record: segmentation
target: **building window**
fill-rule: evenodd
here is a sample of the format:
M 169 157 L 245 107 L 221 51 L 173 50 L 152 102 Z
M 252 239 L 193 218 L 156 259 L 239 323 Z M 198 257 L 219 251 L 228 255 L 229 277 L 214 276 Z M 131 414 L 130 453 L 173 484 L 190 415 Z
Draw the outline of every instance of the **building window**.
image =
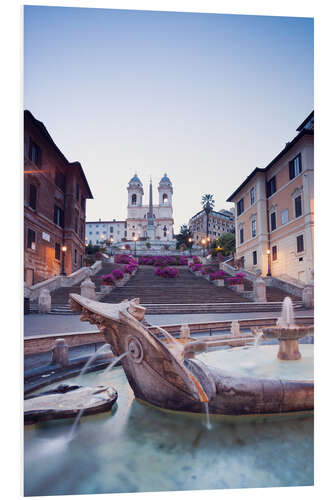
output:
M 28 229 L 27 236 L 27 248 L 30 249 L 35 250 L 36 248 L 36 232 L 30 229 Z
M 111 226 L 109 230 L 110 230 L 110 233 L 113 233 L 113 226 Z
M 304 240 L 303 235 L 298 235 L 296 239 L 297 241 L 297 253 L 305 252 L 304 251 Z
M 79 185 L 77 182 L 76 187 L 76 200 L 79 201 Z
M 253 265 L 257 265 L 257 251 L 253 251 Z
M 55 243 L 55 258 L 56 260 L 60 260 L 60 245 L 59 243 Z
M 64 193 L 65 189 L 65 176 L 58 170 L 56 170 L 55 177 L 55 183 Z
M 133 194 L 131 200 L 132 205 L 136 205 L 137 203 L 137 195 L 135 194 Z
M 289 176 L 290 180 L 291 180 L 300 174 L 302 171 L 301 154 L 298 154 L 293 160 L 289 162 Z
M 255 189 L 253 186 L 250 190 L 250 203 L 252 206 L 255 202 Z
M 295 209 L 295 218 L 300 217 L 302 214 L 302 199 L 301 194 L 294 199 Z
M 83 256 L 81 253 L 80 258 L 80 267 L 83 267 Z
M 281 225 L 283 225 L 289 222 L 289 210 L 288 208 L 284 210 L 281 213 Z
M 256 237 L 256 219 L 254 219 L 256 218 L 252 219 L 251 224 L 251 231 L 252 237 Z
M 272 260 L 275 261 L 277 260 L 277 246 L 273 246 L 272 249 Z
M 241 215 L 243 213 L 244 209 L 244 200 L 243 198 L 237 202 L 237 216 Z
M 59 226 L 63 228 L 64 226 L 64 214 L 63 210 L 59 207 L 55 205 L 54 208 L 54 223 Z
M 30 138 L 29 149 L 29 160 L 33 162 L 35 165 L 40 166 L 41 166 L 42 162 L 42 156 L 40 147 Z
M 269 197 L 276 192 L 276 178 L 274 175 L 267 183 L 267 197 Z
M 240 231 L 240 243 L 242 244 L 244 241 L 244 228 L 241 228 Z
M 77 249 L 75 249 L 74 252 L 74 262 L 76 265 L 77 261 Z
M 274 231 L 276 228 L 277 227 L 276 222 L 276 212 L 272 212 L 270 215 L 271 223 L 271 231 Z
M 33 209 L 35 210 L 36 208 L 37 190 L 36 186 L 34 184 L 30 184 L 29 189 L 29 206 Z
M 84 212 L 85 208 L 85 199 L 82 193 L 81 196 L 81 208 Z
M 75 216 L 75 232 L 78 233 L 78 218 L 79 217 Z

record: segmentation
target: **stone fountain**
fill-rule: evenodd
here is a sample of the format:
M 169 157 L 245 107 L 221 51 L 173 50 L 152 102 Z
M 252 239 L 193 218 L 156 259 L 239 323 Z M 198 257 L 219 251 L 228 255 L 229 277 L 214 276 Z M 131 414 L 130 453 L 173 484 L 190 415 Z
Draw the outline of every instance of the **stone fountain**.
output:
M 185 325 L 182 331 L 182 337 L 179 341 L 163 330 L 163 340 L 144 324 L 145 308 L 140 305 L 139 299 L 126 300 L 118 304 L 107 304 L 88 299 L 76 294 L 70 294 L 70 304 L 73 310 L 81 312 L 81 320 L 96 324 L 110 345 L 114 356 L 120 356 L 128 351 L 128 354 L 121 362 L 128 381 L 137 399 L 164 409 L 198 413 L 205 413 L 208 409 L 210 414 L 231 415 L 276 414 L 313 410 L 313 381 L 271 379 L 255 377 L 236 376 L 222 368 L 209 365 L 195 358 L 196 353 L 201 353 L 208 347 L 208 341 L 188 339 L 189 333 Z M 286 328 L 280 320 L 278 325 L 279 335 L 283 335 L 282 330 L 292 329 L 295 336 L 295 328 L 289 324 Z
M 301 354 L 299 350 L 299 339 L 307 336 L 313 333 L 313 326 L 308 326 L 296 325 L 294 320 L 293 307 L 290 297 L 286 297 L 283 302 L 282 314 L 280 318 L 278 318 L 276 326 L 274 327 L 263 328 L 262 331 L 264 338 L 273 338 L 278 340 L 279 344 L 279 350 L 277 356 L 279 360 L 293 361 L 301 359 Z

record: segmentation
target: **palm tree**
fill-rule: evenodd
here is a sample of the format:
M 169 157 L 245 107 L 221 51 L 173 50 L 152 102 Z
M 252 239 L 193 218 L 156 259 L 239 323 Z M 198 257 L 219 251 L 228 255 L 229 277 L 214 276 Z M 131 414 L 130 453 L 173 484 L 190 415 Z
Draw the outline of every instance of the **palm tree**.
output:
M 215 205 L 215 201 L 212 194 L 206 194 L 202 196 L 202 198 L 201 203 L 203 208 L 206 213 L 207 220 L 206 225 L 206 233 L 207 239 L 209 234 L 208 228 L 209 226 L 208 225 L 209 215 L 212 211 Z

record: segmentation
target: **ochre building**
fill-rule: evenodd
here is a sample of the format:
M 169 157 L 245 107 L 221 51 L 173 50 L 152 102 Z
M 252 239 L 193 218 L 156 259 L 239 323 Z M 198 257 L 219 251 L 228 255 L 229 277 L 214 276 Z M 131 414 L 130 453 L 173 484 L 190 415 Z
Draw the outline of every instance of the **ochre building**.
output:
M 244 268 L 253 271 L 261 269 L 264 275 L 268 274 L 286 280 L 291 279 L 305 283 L 311 280 L 314 262 L 313 255 L 314 211 L 314 113 L 312 112 L 301 124 L 297 129 L 298 133 L 272 161 L 264 168 L 255 168 L 239 187 L 234 192 L 226 201 L 235 203 L 236 239 L 236 257 L 241 263 Z

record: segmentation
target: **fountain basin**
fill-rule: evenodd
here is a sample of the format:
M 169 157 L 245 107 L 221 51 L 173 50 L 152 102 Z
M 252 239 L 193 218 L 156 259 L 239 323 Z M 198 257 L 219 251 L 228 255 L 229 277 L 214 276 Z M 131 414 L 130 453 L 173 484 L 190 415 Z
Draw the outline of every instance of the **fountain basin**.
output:
M 186 350 L 182 344 L 170 339 L 170 346 L 151 333 L 142 321 L 144 317 L 144 308 L 139 305 L 139 298 L 117 304 L 102 304 L 82 297 L 76 294 L 71 294 L 71 307 L 82 312 L 81 319 L 96 324 L 104 335 L 113 352 L 118 357 L 129 350 L 129 354 L 121 362 L 130 385 L 137 398 L 161 408 L 194 413 L 205 413 L 204 403 L 208 403 L 209 413 L 217 415 L 254 415 L 311 411 L 313 409 L 314 387 L 313 380 L 308 381 L 287 379 L 238 376 L 220 367 L 212 366 L 192 357 L 195 341 L 190 347 L 192 359 L 185 359 Z M 202 346 L 200 341 L 198 348 L 201 352 Z
M 265 338 L 276 338 L 279 342 L 279 350 L 277 355 L 278 359 L 288 361 L 295 361 L 301 359 L 301 354 L 299 350 L 299 339 L 300 339 L 313 333 L 313 326 L 304 326 L 295 326 L 287 328 L 276 326 L 278 327 L 268 327 L 263 329 L 262 332 Z

